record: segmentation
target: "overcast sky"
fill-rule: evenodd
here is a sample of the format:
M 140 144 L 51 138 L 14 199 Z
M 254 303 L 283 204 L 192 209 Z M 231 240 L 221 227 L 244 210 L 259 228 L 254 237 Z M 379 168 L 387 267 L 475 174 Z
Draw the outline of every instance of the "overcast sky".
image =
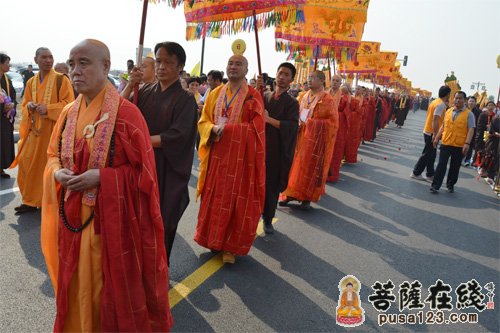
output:
M 407 54 L 409 58 L 408 67 L 402 67 L 402 72 L 415 86 L 432 91 L 435 95 L 447 74 L 453 70 L 466 94 L 471 94 L 471 83 L 477 81 L 485 83 L 489 93 L 497 96 L 500 83 L 500 71 L 495 63 L 500 51 L 500 31 L 498 21 L 500 10 L 500 0 L 371 0 L 363 40 L 382 42 L 382 50 L 397 51 L 400 58 Z M 104 42 L 110 47 L 112 58 L 112 68 L 125 69 L 127 59 L 134 58 L 139 36 L 142 0 L 17 0 L 2 5 L 2 32 L 0 36 L 0 50 L 7 52 L 14 62 L 31 62 L 37 47 L 42 46 L 50 47 L 56 62 L 66 61 L 71 47 L 85 38 L 95 38 Z M 168 40 L 179 42 L 186 48 L 187 57 L 186 69 L 188 73 L 201 58 L 201 41 L 185 42 L 185 24 L 182 7 L 174 11 L 164 3 L 149 6 L 146 29 L 145 46 L 153 48 L 156 42 Z M 253 76 L 257 69 L 255 42 L 252 34 L 245 33 L 237 36 L 225 37 L 219 40 L 207 39 L 204 72 L 213 69 L 225 70 L 226 60 L 231 54 L 230 45 L 235 38 L 243 38 L 247 43 L 247 50 L 245 54 L 250 61 L 249 76 Z M 262 61 L 263 70 L 273 75 L 279 63 L 286 59 L 286 55 L 274 50 L 274 29 L 267 29 L 260 33 Z

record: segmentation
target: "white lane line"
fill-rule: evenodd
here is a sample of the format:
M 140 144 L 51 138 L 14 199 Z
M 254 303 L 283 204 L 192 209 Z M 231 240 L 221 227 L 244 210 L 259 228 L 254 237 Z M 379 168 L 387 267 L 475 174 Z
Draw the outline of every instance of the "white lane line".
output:
M 11 193 L 15 192 L 19 192 L 19 187 L 14 187 L 16 188 L 8 189 L 0 191 L 0 196 Z

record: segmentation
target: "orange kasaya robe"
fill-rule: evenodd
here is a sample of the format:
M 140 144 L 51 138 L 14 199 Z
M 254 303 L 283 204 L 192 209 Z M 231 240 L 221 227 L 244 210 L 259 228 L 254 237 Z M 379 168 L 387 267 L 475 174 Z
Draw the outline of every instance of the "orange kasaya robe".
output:
M 340 97 L 340 93 L 336 94 L 332 96 L 328 93 L 322 91 L 313 98 L 310 90 L 303 97 L 300 103 L 300 112 L 304 112 L 305 109 L 310 110 L 309 115 L 305 123 L 301 123 L 298 136 L 295 154 L 291 169 L 287 188 L 283 194 L 288 197 L 292 197 L 300 201 L 310 201 L 317 202 L 325 191 L 325 184 L 333 151 L 333 149 L 339 127 L 339 119 L 338 108 Z
M 200 136 L 199 156 L 200 160 L 200 172 L 197 191 L 197 197 L 201 195 L 201 203 L 194 240 L 200 245 L 209 249 L 227 251 L 237 255 L 247 255 L 255 237 L 258 223 L 263 209 L 265 194 L 265 124 L 263 100 L 259 92 L 244 83 L 238 92 L 231 92 L 228 84 L 215 88 L 208 96 L 198 125 Z M 223 120 L 227 119 L 221 139 L 215 143 L 212 128 Z
M 342 160 L 345 156 L 345 151 L 347 143 L 347 135 L 349 128 L 350 106 L 350 96 L 346 95 L 342 95 L 340 101 L 338 108 L 339 118 L 339 127 L 336 138 L 334 148 L 333 154 L 331 160 L 329 172 L 327 181 L 331 182 L 335 182 L 339 180 L 340 174 L 340 169 Z
M 64 109 L 52 135 L 48 150 L 48 162 L 43 177 L 44 187 L 41 236 L 42 249 L 56 293 L 56 318 L 54 331 L 145 331 L 169 331 L 172 321 L 168 300 L 168 269 L 163 238 L 163 225 L 161 217 L 154 155 L 147 126 L 137 107 L 120 97 L 112 85 L 108 84 L 87 106 L 82 95 Z M 72 170 L 79 175 L 90 169 L 100 169 L 100 187 L 80 192 L 65 191 L 64 210 L 68 223 L 74 227 L 80 226 L 94 213 L 89 225 L 80 232 L 75 232 L 66 227 L 59 212 L 63 187 L 54 179 L 54 172 L 63 167 Z M 93 124 L 107 113 L 110 118 L 98 125 L 93 138 L 83 138 L 84 127 Z
M 362 116 L 362 106 L 361 102 L 363 101 L 361 96 L 361 101 L 356 97 L 352 97 L 350 103 L 349 124 L 348 128 L 346 144 L 345 149 L 345 158 L 347 163 L 356 163 L 358 150 L 361 140 L 361 129 L 360 131 Z
M 19 129 L 20 133 L 20 139 L 18 143 L 18 153 L 15 160 L 10 167 L 19 166 L 18 175 L 17 179 L 23 203 L 35 207 L 41 207 L 43 189 L 42 182 L 44 169 L 47 162 L 47 149 L 53 128 L 62 110 L 66 105 L 74 100 L 74 94 L 72 86 L 68 78 L 63 75 L 51 70 L 40 83 L 40 73 L 38 73 L 27 82 L 25 92 L 22 103 L 22 115 Z M 47 105 L 47 114 L 42 116 L 38 113 L 29 111 L 27 106 L 29 102 Z

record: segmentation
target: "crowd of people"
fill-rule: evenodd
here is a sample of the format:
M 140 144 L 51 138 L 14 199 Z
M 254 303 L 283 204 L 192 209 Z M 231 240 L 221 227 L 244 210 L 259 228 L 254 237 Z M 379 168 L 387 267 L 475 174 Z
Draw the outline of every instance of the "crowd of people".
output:
M 211 70 L 203 77 L 189 77 L 184 70 L 186 54 L 182 46 L 174 42 L 157 43 L 153 55 L 145 58 L 140 68 L 128 63 L 128 74 L 118 91 L 108 80 L 111 53 L 103 42 L 88 39 L 77 44 L 70 51 L 66 69 L 55 70 L 52 53 L 45 46 L 36 50 L 35 59 L 40 71 L 28 80 L 23 97 L 18 150 L 14 157 L 13 123 L 17 97 L 6 74 L 11 58 L 0 53 L 0 78 L 5 95 L 1 101 L 2 150 L 2 177 L 10 177 L 3 170 L 17 166 L 21 205 L 15 208 L 17 215 L 42 209 L 41 245 L 56 295 L 57 312 L 55 331 L 77 331 L 168 330 L 173 323 L 168 304 L 168 267 L 178 224 L 190 201 L 188 189 L 195 148 L 200 162 L 196 198 L 201 199 L 194 241 L 213 252 L 220 252 L 223 263 L 234 264 L 237 256 L 247 255 L 255 238 L 258 224 L 262 217 L 265 234 L 274 234 L 273 220 L 278 205 L 307 210 L 324 195 L 326 182 L 338 182 L 342 163 L 357 163 L 359 145 L 373 140 L 392 120 L 399 129 L 403 127 L 409 111 L 417 103 L 406 91 L 394 92 L 357 86 L 354 90 L 337 75 L 331 76 L 329 88 L 323 71 L 312 71 L 303 85 L 294 84 L 296 68 L 286 61 L 277 68 L 275 80 L 261 75 L 247 82 L 248 61 L 242 54 L 229 57 L 225 71 Z M 424 130 L 424 150 L 411 176 L 419 180 L 425 168 L 428 181 L 432 179 L 431 192 L 436 193 L 442 184 L 449 157 L 451 164 L 446 186 L 453 193 L 461 161 L 473 159 L 486 179 L 498 181 L 498 144 L 500 120 L 494 113 L 493 102 L 477 117 L 473 97 L 466 108 L 464 92 L 455 93 L 453 105 L 447 105 L 451 89 L 442 86 L 438 98 L 430 104 Z M 442 140 L 439 162 L 435 172 L 436 145 Z M 476 154 L 469 148 L 474 139 Z
M 483 110 L 479 109 L 475 95 L 467 97 L 464 92 L 458 91 L 453 98 L 453 106 L 450 106 L 451 88 L 443 85 L 439 90 L 439 97 L 429 105 L 423 131 L 424 141 L 424 148 L 410 175 L 413 179 L 428 181 L 432 184 L 430 189 L 431 193 L 437 193 L 443 182 L 449 159 L 450 165 L 447 176 L 446 185 L 449 194 L 455 191 L 454 187 L 458 180 L 460 167 L 475 167 L 480 177 L 484 178 L 487 184 L 500 196 L 500 168 L 499 164 L 500 112 L 493 101 L 488 101 Z M 437 145 L 441 141 L 438 165 L 434 168 L 435 161 L 437 154 Z M 426 176 L 421 176 L 425 169 Z

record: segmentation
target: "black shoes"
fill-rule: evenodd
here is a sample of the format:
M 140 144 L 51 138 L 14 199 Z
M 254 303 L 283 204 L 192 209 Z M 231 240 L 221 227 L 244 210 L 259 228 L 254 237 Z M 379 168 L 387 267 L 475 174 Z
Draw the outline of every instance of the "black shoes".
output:
M 29 212 L 37 211 L 38 208 L 36 207 L 30 206 L 25 204 L 21 204 L 20 206 L 14 208 L 14 210 L 17 212 L 14 214 L 19 215 Z
M 448 194 L 449 193 L 454 193 L 454 187 L 452 186 L 451 186 L 447 187 Z
M 2 170 L 0 176 L 1 178 L 8 179 L 12 177 L 8 174 L 6 173 L 4 173 L 6 172 Z
M 313 208 L 312 207 L 311 208 L 310 201 L 302 201 L 302 203 L 297 207 L 302 210 L 307 211 Z
M 286 197 L 286 199 L 278 202 L 278 205 L 281 207 L 288 207 L 290 202 L 293 201 L 297 200 L 296 199 L 292 197 Z
M 435 188 L 431 186 L 431 188 L 429 190 L 431 193 L 436 194 L 438 193 L 438 189 Z
M 265 234 L 273 234 L 274 232 L 274 228 L 272 224 L 272 220 L 269 221 L 265 220 L 263 222 L 264 230 Z

